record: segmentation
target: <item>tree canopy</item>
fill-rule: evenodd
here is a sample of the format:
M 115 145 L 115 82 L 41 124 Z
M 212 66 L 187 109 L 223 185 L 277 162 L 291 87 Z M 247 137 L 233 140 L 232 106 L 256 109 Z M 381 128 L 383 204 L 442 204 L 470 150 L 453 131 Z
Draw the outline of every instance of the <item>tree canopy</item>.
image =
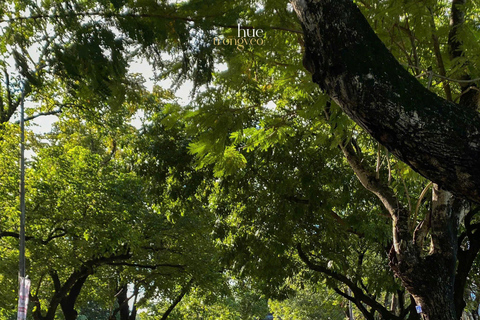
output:
M 81 319 L 95 317 L 114 319 L 262 319 L 270 312 L 279 319 L 339 319 L 352 313 L 367 319 L 419 319 L 415 306 L 421 306 L 424 319 L 451 320 L 476 314 L 478 250 L 479 152 L 478 78 L 479 5 L 475 0 L 429 1 L 272 0 L 252 1 L 78 1 L 5 1 L 0 4 L 0 180 L 0 249 L 2 260 L 0 313 L 13 317 L 16 301 L 16 271 L 18 239 L 18 109 L 23 98 L 26 102 L 27 144 L 31 154 L 27 164 L 27 272 L 32 280 L 30 315 L 35 319 Z M 31 129 L 34 122 L 49 114 L 57 119 L 49 134 L 35 134 Z M 131 66 L 141 61 L 154 71 L 153 88 L 147 90 L 145 78 Z M 184 105 L 176 97 L 185 83 L 192 89 Z M 170 88 L 162 86 L 167 78 L 174 84 Z

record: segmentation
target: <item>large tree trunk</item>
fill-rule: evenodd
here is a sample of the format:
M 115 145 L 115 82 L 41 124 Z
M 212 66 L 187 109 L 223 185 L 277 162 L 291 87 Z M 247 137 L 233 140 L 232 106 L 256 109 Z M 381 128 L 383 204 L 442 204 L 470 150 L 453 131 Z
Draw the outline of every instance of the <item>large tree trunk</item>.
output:
M 117 298 L 118 308 L 114 310 L 112 314 L 108 319 L 116 319 L 118 312 L 121 320 L 135 320 L 137 313 L 136 303 L 138 294 L 138 287 L 134 284 L 134 291 L 132 296 L 128 297 L 128 285 L 124 284 L 120 289 L 118 295 L 117 293 Z M 132 305 L 132 310 L 130 313 L 130 308 L 129 301 L 134 297 Z
M 128 287 L 126 283 L 120 290 L 120 292 L 117 297 L 117 299 L 119 306 L 120 320 L 129 320 L 129 316 L 130 314 L 128 302 L 129 300 L 128 295 L 127 297 Z
M 432 207 L 430 212 L 420 224 L 413 231 L 409 226 L 409 213 L 396 197 L 391 188 L 376 177 L 374 172 L 367 167 L 350 143 L 340 146 L 347 160 L 359 179 L 366 189 L 377 195 L 391 215 L 393 222 L 393 245 L 390 252 L 390 265 L 396 276 L 401 280 L 403 285 L 413 297 L 417 305 L 422 307 L 424 320 L 458 320 L 455 294 L 463 295 L 463 287 L 455 291 L 455 276 L 457 257 L 457 237 L 459 216 L 463 208 L 463 202 L 452 196 L 450 192 L 442 190 L 435 184 L 432 188 Z M 428 233 L 430 237 L 429 252 L 425 252 L 424 240 Z
M 390 254 L 391 268 L 423 311 L 423 320 L 459 320 L 462 311 L 464 281 L 456 281 L 457 247 L 457 237 L 460 208 L 450 193 L 441 189 L 449 190 L 459 195 L 480 203 L 480 116 L 474 108 L 461 106 L 443 99 L 426 89 L 398 63 L 375 34 L 355 4 L 350 0 L 291 0 L 304 30 L 305 42 L 304 66 L 312 73 L 313 80 L 356 122 L 400 159 L 424 176 L 438 184 L 434 189 L 434 207 L 430 216 L 413 231 L 409 226 L 409 213 L 388 186 L 384 185 L 369 172 L 351 146 L 341 146 L 348 161 L 364 186 L 378 197 L 392 216 L 394 245 Z M 424 252 L 423 240 L 428 232 L 431 237 L 430 252 Z M 457 55 L 458 47 L 453 46 L 452 56 Z
M 457 320 L 456 310 L 454 302 L 454 292 L 453 288 L 454 272 L 450 267 L 451 263 L 450 259 L 445 260 L 444 256 L 438 255 L 433 255 L 425 258 L 420 265 L 415 266 L 414 270 L 405 270 L 397 273 L 407 290 L 411 293 L 415 300 L 417 306 L 421 306 L 424 319 L 429 320 Z
M 75 304 L 83 286 L 88 278 L 89 274 L 86 274 L 78 279 L 75 283 L 66 297 L 62 299 L 60 303 L 65 320 L 77 320 L 78 313 L 75 309 Z
M 480 115 L 473 109 L 460 106 L 439 97 L 425 88 L 399 64 L 376 35 L 355 4 L 350 0 L 291 0 L 303 27 L 305 39 L 305 52 L 304 65 L 313 74 L 313 81 L 320 85 L 349 116 L 400 159 L 424 176 L 446 189 L 480 203 Z
M 430 232 L 431 236 L 430 251 L 427 255 L 419 252 L 415 259 L 408 257 L 404 259 L 392 249 L 391 261 L 390 265 L 395 273 L 401 280 L 404 286 L 414 298 L 417 305 L 421 306 L 426 320 L 457 320 L 461 314 L 457 315 L 457 309 L 455 303 L 455 276 L 457 257 L 457 242 L 458 220 L 462 206 L 460 201 L 456 199 L 448 192 L 440 190 L 437 186 L 433 186 L 432 207 L 430 222 Z M 417 231 L 416 242 L 424 240 L 419 238 L 421 232 Z M 411 247 L 421 250 L 423 246 L 416 245 Z

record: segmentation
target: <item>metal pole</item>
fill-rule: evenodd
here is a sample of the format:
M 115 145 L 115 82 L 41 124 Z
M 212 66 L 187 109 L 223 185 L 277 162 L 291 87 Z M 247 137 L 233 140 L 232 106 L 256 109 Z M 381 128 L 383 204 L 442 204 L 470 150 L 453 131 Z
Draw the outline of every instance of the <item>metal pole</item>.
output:
M 25 155 L 24 157 L 25 149 L 25 139 L 24 116 L 24 94 L 22 93 L 21 103 L 20 108 L 20 127 L 21 131 L 20 156 L 20 212 L 21 214 L 20 219 L 19 250 L 20 257 L 19 258 L 19 276 L 24 278 L 26 274 L 25 259 Z
M 349 299 L 348 303 L 349 313 L 349 320 L 355 320 L 353 312 L 352 303 Z M 348 288 L 348 293 L 351 297 L 352 293 L 351 290 L 352 289 Z

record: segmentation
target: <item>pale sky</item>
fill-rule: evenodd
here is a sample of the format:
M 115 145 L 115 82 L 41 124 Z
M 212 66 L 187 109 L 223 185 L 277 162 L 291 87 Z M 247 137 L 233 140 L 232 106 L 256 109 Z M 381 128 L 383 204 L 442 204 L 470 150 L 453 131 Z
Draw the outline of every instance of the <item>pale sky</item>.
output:
M 154 74 L 151 66 L 147 62 L 143 61 L 136 62 L 132 62 L 130 66 L 130 73 L 141 73 L 146 80 L 145 85 L 148 90 L 152 91 L 154 84 Z M 29 129 L 38 134 L 42 134 L 46 133 L 50 131 L 53 123 L 57 120 L 57 116 L 53 115 L 49 116 L 42 116 L 35 119 L 30 123 Z M 176 93 L 178 98 L 178 102 L 182 105 L 188 104 L 190 91 L 192 90 L 192 83 L 188 81 L 182 85 Z M 169 79 L 167 79 L 157 83 L 165 88 L 170 88 L 173 82 Z M 132 124 L 136 126 L 140 126 L 140 122 L 139 118 L 132 121 Z

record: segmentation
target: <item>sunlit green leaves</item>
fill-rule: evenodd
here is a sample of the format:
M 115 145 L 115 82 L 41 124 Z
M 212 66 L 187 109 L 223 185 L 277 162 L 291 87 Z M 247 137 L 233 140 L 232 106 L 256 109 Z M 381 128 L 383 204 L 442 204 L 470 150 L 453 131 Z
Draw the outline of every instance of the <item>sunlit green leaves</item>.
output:
M 260 296 L 258 289 L 280 298 L 297 289 L 296 298 L 274 304 L 279 313 L 300 319 L 309 316 L 298 312 L 302 308 L 316 315 L 309 300 L 317 297 L 316 290 L 331 296 L 331 287 L 343 285 L 327 276 L 306 270 L 295 249 L 298 243 L 319 263 L 324 263 L 381 298 L 398 288 L 386 266 L 385 248 L 391 244 L 391 226 L 378 200 L 360 185 L 338 147 L 352 140 L 362 159 L 411 211 L 421 202 L 417 219 L 424 218 L 429 203 L 419 197 L 427 182 L 393 157 L 350 121 L 343 111 L 314 84 L 302 65 L 303 40 L 300 27 L 288 1 L 54 1 L 6 1 L 0 5 L 1 27 L 0 56 L 0 131 L 1 231 L 18 231 L 17 206 L 18 172 L 16 168 L 19 129 L 9 123 L 24 91 L 29 102 L 27 116 L 55 110 L 63 111 L 52 132 L 39 141 L 30 140 L 35 152 L 27 171 L 28 203 L 29 266 L 43 306 L 54 292 L 48 273 L 57 270 L 63 282 L 83 262 L 128 250 L 131 255 L 128 266 L 98 265 L 87 284 L 97 300 L 109 300 L 118 286 L 130 281 L 142 286 L 146 296 L 164 300 L 148 307 L 159 314 L 190 278 L 195 278 L 196 285 L 177 317 L 197 315 L 208 304 L 211 317 L 246 318 L 239 310 Z M 431 90 L 443 96 L 445 80 L 452 84 L 455 100 L 461 92 L 452 80 L 466 73 L 478 78 L 478 2 L 467 2 L 466 23 L 458 33 L 464 55 L 450 60 L 447 46 L 449 27 L 449 1 L 356 1 L 370 23 L 394 56 L 427 87 L 432 75 Z M 129 62 L 145 57 L 158 79 L 173 78 L 174 88 L 191 81 L 194 87 L 186 106 L 180 106 L 170 90 L 157 86 L 149 93 L 140 74 L 129 74 Z M 13 236 L 1 238 L 2 275 L 0 282 L 10 289 L 14 286 L 17 239 Z M 254 279 L 256 287 L 243 286 L 247 293 L 212 298 L 212 292 L 219 289 L 227 267 L 237 276 Z M 214 37 L 238 38 L 238 22 L 248 30 L 263 29 L 262 44 L 243 47 L 213 43 Z M 448 80 L 439 76 L 438 58 L 443 59 Z M 438 57 L 434 51 L 432 35 L 437 35 L 441 52 Z M 334 315 L 341 301 L 324 304 Z M 11 306 L 13 288 L 1 304 Z M 161 263 L 173 265 L 164 269 L 151 267 Z M 292 286 L 292 279 L 300 279 L 301 286 Z M 128 124 L 135 118 L 137 127 Z M 87 296 L 79 299 L 86 304 Z

